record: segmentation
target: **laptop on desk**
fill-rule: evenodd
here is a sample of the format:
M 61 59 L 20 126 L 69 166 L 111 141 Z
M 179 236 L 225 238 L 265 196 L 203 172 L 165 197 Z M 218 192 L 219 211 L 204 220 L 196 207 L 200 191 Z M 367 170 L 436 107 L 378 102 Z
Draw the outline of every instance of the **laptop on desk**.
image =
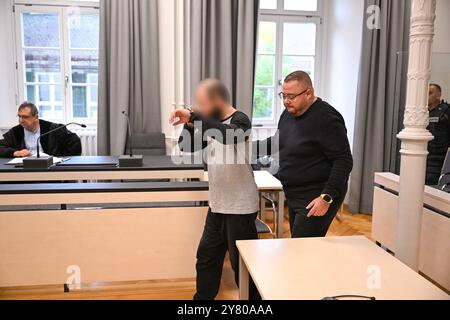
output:
M 67 158 L 69 159 L 58 164 L 56 165 L 59 167 L 76 167 L 109 166 L 117 166 L 118 164 L 118 159 L 117 157 L 105 156 L 91 156 L 89 157 L 75 157 Z

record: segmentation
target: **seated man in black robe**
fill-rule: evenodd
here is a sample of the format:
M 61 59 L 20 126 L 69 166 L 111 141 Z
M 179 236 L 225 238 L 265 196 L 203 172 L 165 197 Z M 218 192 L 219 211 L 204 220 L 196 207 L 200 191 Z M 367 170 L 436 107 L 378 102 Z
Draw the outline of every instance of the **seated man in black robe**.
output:
M 39 119 L 39 113 L 37 108 L 33 103 L 25 102 L 20 106 L 18 111 L 19 125 L 13 128 L 4 134 L 3 138 L 0 142 L 0 157 L 5 158 L 17 158 L 28 157 L 36 154 L 37 150 L 38 138 L 42 135 L 61 126 L 61 125 Z M 81 140 L 77 135 L 64 128 L 62 129 L 43 137 L 40 141 L 40 151 L 48 155 L 59 157 L 76 156 L 80 156 L 82 152 Z

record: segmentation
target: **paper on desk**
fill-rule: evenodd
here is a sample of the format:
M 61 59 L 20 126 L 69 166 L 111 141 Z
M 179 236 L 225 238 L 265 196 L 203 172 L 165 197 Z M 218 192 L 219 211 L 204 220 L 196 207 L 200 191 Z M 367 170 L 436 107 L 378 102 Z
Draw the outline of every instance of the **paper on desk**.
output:
M 7 165 L 18 165 L 23 164 L 23 159 L 25 158 L 14 158 L 14 159 L 8 162 Z

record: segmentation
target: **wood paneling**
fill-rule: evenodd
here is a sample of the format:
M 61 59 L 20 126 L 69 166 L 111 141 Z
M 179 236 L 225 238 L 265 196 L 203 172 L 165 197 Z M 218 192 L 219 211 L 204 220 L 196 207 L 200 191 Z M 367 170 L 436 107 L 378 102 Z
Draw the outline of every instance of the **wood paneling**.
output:
M 158 300 L 162 299 L 187 300 L 192 299 L 195 292 L 195 279 L 186 279 L 174 281 L 167 280 L 155 281 L 134 281 L 118 283 L 104 283 L 90 284 L 88 287 L 84 286 L 79 290 L 73 291 L 69 293 L 64 293 L 62 286 L 40 286 L 30 287 L 0 288 L 0 299 L 35 299 L 42 300 L 77 299 L 102 300 L 106 299 L 121 300 L 126 300 L 130 299 L 137 300 Z M 335 220 L 333 223 L 329 233 L 330 236 L 340 236 L 363 235 L 370 237 L 371 233 L 371 217 L 364 215 L 354 215 L 344 214 L 341 222 Z M 238 291 L 234 281 L 234 276 L 228 259 L 224 266 L 221 289 L 218 298 L 220 300 L 238 300 Z M 285 224 L 285 237 L 289 237 L 289 226 L 287 222 Z

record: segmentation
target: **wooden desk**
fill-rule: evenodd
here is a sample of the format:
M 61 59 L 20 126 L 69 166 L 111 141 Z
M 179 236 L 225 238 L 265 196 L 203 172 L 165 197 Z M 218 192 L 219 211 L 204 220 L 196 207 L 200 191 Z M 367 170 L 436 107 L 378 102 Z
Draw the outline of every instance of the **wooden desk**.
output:
M 275 234 L 277 238 L 282 238 L 284 231 L 284 210 L 285 196 L 284 192 L 283 187 L 280 181 L 267 171 L 255 171 L 255 181 L 257 185 L 258 189 L 260 193 L 261 205 L 261 213 L 265 212 L 265 199 L 263 198 L 263 194 L 267 193 L 275 195 L 275 199 L 278 203 L 277 213 L 276 217 L 276 221 L 274 221 L 275 229 Z M 262 213 L 262 219 L 264 216 Z
M 30 205 L 32 209 L 21 211 L 0 211 L 0 287 L 8 287 L 42 285 L 63 285 L 69 277 L 68 268 L 75 266 L 80 269 L 81 283 L 150 280 L 185 279 L 195 277 L 196 250 L 201 236 L 208 208 L 177 203 L 182 202 L 196 203 L 208 200 L 208 184 L 203 182 L 184 182 L 182 183 L 143 183 L 45 184 L 0 185 L 0 204 L 9 206 Z M 38 205 L 53 205 L 56 204 L 82 205 L 80 210 L 33 210 Z M 102 204 L 120 204 L 126 207 L 103 207 Z M 170 203 L 171 207 L 157 205 L 162 202 Z M 153 202 L 154 207 L 146 205 Z
M 259 192 L 260 191 L 282 191 L 283 187 L 280 181 L 271 174 L 270 172 L 266 171 L 255 171 L 254 173 L 255 177 L 255 181 L 258 187 Z
M 450 299 L 448 295 L 370 241 L 364 237 L 332 237 L 328 238 L 294 239 L 247 241 L 238 241 L 237 246 L 240 253 L 240 297 L 244 300 L 248 300 L 248 280 L 251 275 L 263 299 L 268 300 L 320 300 L 326 297 L 349 294 L 371 296 L 375 297 L 380 300 L 439 299 Z M 380 272 L 380 284 L 379 288 L 370 289 L 367 285 L 374 270 Z
M 0 184 L 0 204 L 3 206 L 35 206 L 58 205 L 76 205 L 127 204 L 158 203 L 208 201 L 208 183 L 204 182 L 140 182 L 136 183 L 90 183 L 82 184 L 76 183 L 56 184 Z
M 0 181 L 5 182 L 36 181 L 60 181 L 123 180 L 141 180 L 164 179 L 202 179 L 204 172 L 204 168 L 203 164 L 178 164 L 169 156 L 146 156 L 144 159 L 144 165 L 139 168 L 118 168 L 118 157 L 69 157 L 68 161 L 51 167 L 48 169 L 24 170 L 23 168 L 6 164 L 12 159 L 0 159 Z M 194 163 L 190 157 L 186 157 L 187 163 Z M 96 166 L 95 162 L 99 162 Z

